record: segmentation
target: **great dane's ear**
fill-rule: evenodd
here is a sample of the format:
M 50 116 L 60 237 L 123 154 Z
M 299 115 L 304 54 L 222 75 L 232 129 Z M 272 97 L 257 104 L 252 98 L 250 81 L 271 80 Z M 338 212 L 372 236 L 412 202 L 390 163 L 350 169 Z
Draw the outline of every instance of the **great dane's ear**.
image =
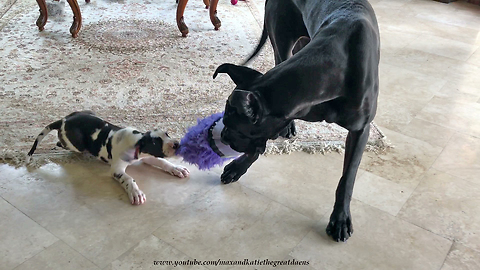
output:
M 292 52 L 293 55 L 297 53 L 310 42 L 310 38 L 305 36 L 302 36 L 296 41 L 293 47 Z
M 248 67 L 225 63 L 219 66 L 213 74 L 214 80 L 219 73 L 227 73 L 237 86 L 244 89 L 247 89 L 249 85 L 259 77 L 262 76 L 262 73 Z
M 230 106 L 234 107 L 239 115 L 245 115 L 249 119 L 252 124 L 256 124 L 263 116 L 265 112 L 265 108 L 263 103 L 258 93 L 254 92 L 236 89 L 231 94 L 228 101 Z

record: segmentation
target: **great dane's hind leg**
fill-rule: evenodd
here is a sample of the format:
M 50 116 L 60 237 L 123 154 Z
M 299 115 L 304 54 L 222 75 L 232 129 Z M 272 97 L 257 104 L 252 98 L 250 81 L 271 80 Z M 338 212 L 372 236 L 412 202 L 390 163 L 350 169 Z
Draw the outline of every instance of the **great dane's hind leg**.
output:
M 308 36 L 308 32 L 303 22 L 302 14 L 298 10 L 294 4 L 288 1 L 288 3 L 275 1 L 270 1 L 266 3 L 266 9 L 265 20 L 269 23 L 266 25 L 274 52 L 275 66 L 286 60 L 292 56 L 292 49 L 299 38 L 303 36 Z M 293 121 L 278 135 L 285 138 L 293 138 L 296 134 L 295 122 Z M 278 16 L 278 14 L 284 14 L 284 16 Z
M 367 143 L 370 129 L 370 125 L 366 125 L 362 130 L 356 131 L 350 131 L 347 136 L 346 142 L 344 163 L 343 174 L 338 185 L 336 192 L 336 198 L 333 212 L 331 214 L 329 223 L 326 229 L 327 234 L 331 236 L 336 241 L 345 241 L 352 235 L 353 231 L 352 219 L 350 211 L 350 203 L 353 192 L 354 183 L 358 168 L 360 164 L 363 152 Z
M 274 51 L 275 65 L 277 65 L 286 60 L 292 56 L 292 49 L 296 41 L 302 36 L 308 36 L 308 33 L 303 21 L 302 15 L 295 5 L 290 1 L 267 1 L 265 9 L 266 10 L 265 17 L 266 25 Z M 278 16 L 278 14 L 283 14 L 282 16 Z

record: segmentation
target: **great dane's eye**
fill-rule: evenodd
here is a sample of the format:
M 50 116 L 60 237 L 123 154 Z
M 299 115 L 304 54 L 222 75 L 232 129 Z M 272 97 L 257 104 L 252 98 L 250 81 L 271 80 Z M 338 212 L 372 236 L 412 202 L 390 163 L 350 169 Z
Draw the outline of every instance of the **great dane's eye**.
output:
M 170 138 L 169 134 L 166 132 L 165 131 L 165 136 L 168 136 L 166 137 Z

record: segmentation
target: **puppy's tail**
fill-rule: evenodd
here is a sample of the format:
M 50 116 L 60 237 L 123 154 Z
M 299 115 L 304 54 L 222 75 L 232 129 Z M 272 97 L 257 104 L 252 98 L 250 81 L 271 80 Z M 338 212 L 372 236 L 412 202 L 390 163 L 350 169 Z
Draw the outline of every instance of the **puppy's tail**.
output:
M 268 36 L 267 30 L 264 22 L 263 32 L 262 30 L 262 35 L 258 44 L 254 52 L 250 55 L 248 59 L 241 64 L 244 65 L 245 65 L 253 59 L 260 51 L 265 44 L 267 40 Z
M 57 121 L 52 123 L 45 127 L 42 131 L 37 137 L 31 149 L 28 153 L 28 159 L 30 159 L 36 149 L 37 145 L 42 141 L 45 136 L 53 130 L 59 130 L 61 127 L 63 120 L 59 120 Z

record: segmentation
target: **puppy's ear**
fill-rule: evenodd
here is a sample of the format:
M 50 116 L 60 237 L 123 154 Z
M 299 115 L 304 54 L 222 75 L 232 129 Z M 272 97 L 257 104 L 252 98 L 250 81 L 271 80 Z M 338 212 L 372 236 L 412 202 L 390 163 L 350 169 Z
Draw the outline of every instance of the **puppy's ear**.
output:
M 265 112 L 265 107 L 258 93 L 249 91 L 242 90 L 236 89 L 238 90 L 234 90 L 229 98 L 229 104 L 236 109 L 237 113 L 241 115 L 245 115 L 249 119 L 252 124 L 256 124 L 263 116 Z
M 263 74 L 253 69 L 243 66 L 239 66 L 232 64 L 225 63 L 219 66 L 213 74 L 214 80 L 219 73 L 227 73 L 237 86 L 246 90 L 250 84 L 258 78 L 262 76 Z
M 293 47 L 292 52 L 293 55 L 297 53 L 310 42 L 310 38 L 305 36 L 302 36 L 296 41 Z

